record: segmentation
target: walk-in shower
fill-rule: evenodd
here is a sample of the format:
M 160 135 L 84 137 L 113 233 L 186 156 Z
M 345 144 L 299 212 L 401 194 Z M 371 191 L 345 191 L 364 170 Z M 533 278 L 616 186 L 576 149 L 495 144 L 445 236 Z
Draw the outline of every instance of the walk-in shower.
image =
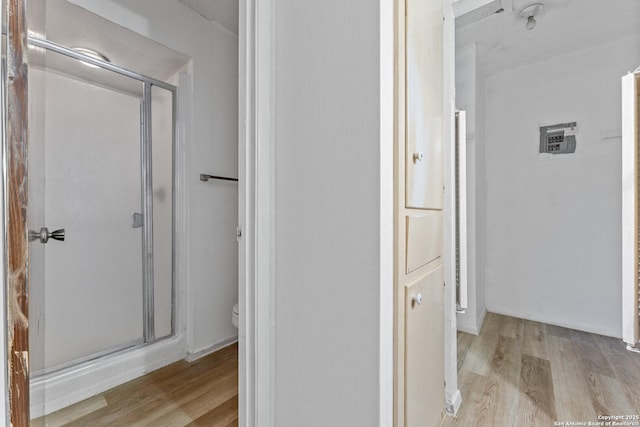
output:
M 50 412 L 47 394 L 60 393 L 49 390 L 49 385 L 70 378 L 115 354 L 142 348 L 174 335 L 176 331 L 176 289 L 174 283 L 175 197 L 176 85 L 137 73 L 76 48 L 29 36 L 29 147 L 28 152 L 29 222 L 30 354 L 32 417 Z
M 28 3 L 2 1 L 2 108 L 4 219 L 4 289 L 7 341 L 9 409 L 17 424 L 23 425 L 24 417 L 38 418 L 95 395 L 185 357 L 187 339 L 186 282 L 186 182 L 188 143 L 191 133 L 192 58 L 157 41 L 143 27 L 127 28 L 87 7 L 107 4 L 67 0 L 34 0 Z
M 172 254 L 173 230 L 173 170 L 175 86 L 125 69 L 67 47 L 43 39 L 29 38 L 30 48 L 44 49 L 44 62 L 30 68 L 30 140 L 29 159 L 30 211 L 30 254 L 32 371 L 36 377 L 119 349 L 149 343 L 172 334 L 174 329 Z M 47 238 L 47 230 L 59 229 L 57 236 L 49 230 L 54 241 Z

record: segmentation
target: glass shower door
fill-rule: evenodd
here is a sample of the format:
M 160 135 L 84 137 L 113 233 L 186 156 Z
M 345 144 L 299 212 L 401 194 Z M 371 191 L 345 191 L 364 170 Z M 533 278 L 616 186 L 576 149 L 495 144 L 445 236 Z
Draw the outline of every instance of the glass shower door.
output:
M 31 334 L 32 356 L 31 371 L 34 376 L 67 367 L 103 354 L 143 342 L 142 283 L 141 170 L 141 108 L 142 84 L 130 79 L 48 50 L 45 60 L 30 67 L 30 127 L 31 139 L 29 156 L 30 196 L 30 216 Z

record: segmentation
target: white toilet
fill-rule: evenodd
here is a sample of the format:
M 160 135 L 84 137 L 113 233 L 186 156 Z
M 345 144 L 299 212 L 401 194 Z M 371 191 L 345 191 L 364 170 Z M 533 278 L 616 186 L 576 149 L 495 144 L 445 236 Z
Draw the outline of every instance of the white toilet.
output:
M 233 308 L 232 315 L 232 323 L 235 328 L 238 328 L 239 310 L 239 304 L 235 304 Z

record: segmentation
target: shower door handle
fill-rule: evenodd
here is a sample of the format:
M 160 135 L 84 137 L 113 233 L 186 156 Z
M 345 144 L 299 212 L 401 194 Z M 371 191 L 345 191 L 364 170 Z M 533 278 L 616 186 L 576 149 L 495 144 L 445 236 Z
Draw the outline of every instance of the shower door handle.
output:
M 39 232 L 33 231 L 29 232 L 29 241 L 39 240 L 43 244 L 47 243 L 49 239 L 61 241 L 65 241 L 65 229 L 60 229 L 52 231 L 54 232 L 49 232 L 48 228 L 42 227 Z
M 137 212 L 133 212 L 132 215 L 133 219 L 132 228 L 139 228 L 143 226 L 144 222 L 144 220 L 142 214 Z
M 64 241 L 65 239 L 65 229 L 58 229 L 50 233 L 47 231 L 49 239 L 50 238 L 59 241 Z

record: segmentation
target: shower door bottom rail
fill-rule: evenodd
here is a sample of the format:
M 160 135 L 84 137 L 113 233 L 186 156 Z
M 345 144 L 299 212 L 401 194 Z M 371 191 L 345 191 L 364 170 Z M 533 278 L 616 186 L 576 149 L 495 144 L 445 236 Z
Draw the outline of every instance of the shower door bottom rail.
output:
M 97 360 L 113 355 L 113 354 L 138 348 L 150 344 L 145 342 L 143 338 L 113 347 L 82 357 L 78 358 L 47 368 L 36 371 L 31 374 L 31 380 L 36 381 L 57 373 L 59 373 L 72 368 L 75 369 L 83 365 L 87 366 L 87 367 Z

